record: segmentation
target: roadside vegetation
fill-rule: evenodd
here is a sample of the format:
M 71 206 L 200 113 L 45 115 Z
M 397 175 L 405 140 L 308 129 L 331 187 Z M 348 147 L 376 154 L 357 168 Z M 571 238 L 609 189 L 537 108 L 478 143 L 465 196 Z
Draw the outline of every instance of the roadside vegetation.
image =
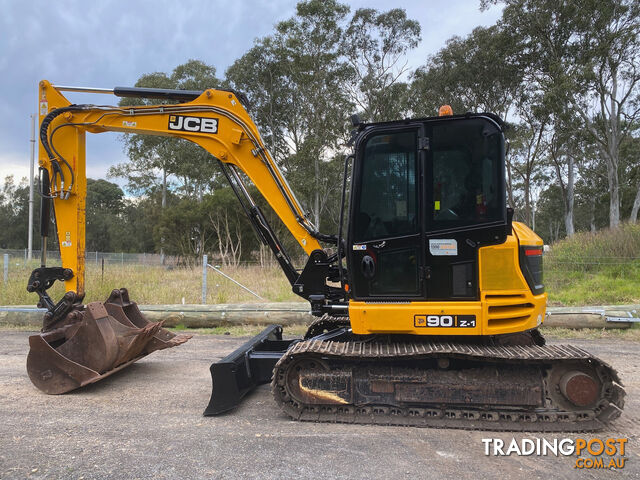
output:
M 548 339 L 597 339 L 620 340 L 640 342 L 640 324 L 627 329 L 592 329 L 587 328 L 579 329 L 575 329 L 552 327 L 541 327 L 541 333 Z
M 583 232 L 555 243 L 544 257 L 544 279 L 551 306 L 609 305 L 614 304 L 640 304 L 640 225 L 624 224 L 615 229 L 604 229 L 595 233 Z M 100 265 L 89 262 L 87 268 L 86 302 L 106 299 L 113 288 L 125 287 L 129 289 L 130 297 L 140 304 L 201 304 L 202 280 L 201 267 L 175 267 L 111 264 L 106 264 L 103 273 Z M 285 276 L 277 266 L 254 265 L 222 267 L 222 271 L 270 302 L 304 301 L 293 293 Z M 26 291 L 26 282 L 35 263 L 31 265 L 13 261 L 9 269 L 9 282 L 0 288 L 0 305 L 28 305 L 37 303 L 37 296 Z M 207 304 L 254 302 L 262 301 L 213 271 L 208 269 Z M 59 299 L 63 293 L 63 286 L 58 282 L 50 291 L 52 298 Z
M 604 229 L 595 233 L 585 232 L 578 233 L 554 244 L 544 258 L 544 279 L 550 302 L 554 306 L 622 304 L 631 304 L 640 303 L 640 225 L 624 224 L 615 229 Z
M 202 267 L 177 268 L 157 266 L 109 264 L 105 266 L 103 276 L 100 265 L 89 263 L 87 266 L 85 303 L 93 301 L 105 301 L 114 288 L 126 287 L 129 291 L 130 298 L 140 304 L 202 304 Z M 267 267 L 263 268 L 258 265 L 251 266 L 225 267 L 222 271 L 259 295 L 269 302 L 294 301 L 303 300 L 291 292 L 291 288 L 286 278 L 278 267 Z M 31 271 L 36 265 L 25 266 L 12 264 L 9 271 L 9 283 L 0 287 L 0 305 L 34 305 L 38 301 L 37 294 L 26 292 L 26 285 Z M 258 302 L 262 301 L 234 284 L 209 268 L 208 275 L 207 304 Z M 64 287 L 59 281 L 49 291 L 50 296 L 56 300 L 60 299 L 64 293 Z

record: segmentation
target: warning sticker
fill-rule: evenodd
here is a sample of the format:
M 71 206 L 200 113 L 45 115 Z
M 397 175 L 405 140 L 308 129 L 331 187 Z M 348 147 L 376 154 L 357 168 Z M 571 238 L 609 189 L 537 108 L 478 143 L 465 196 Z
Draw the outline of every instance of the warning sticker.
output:
M 61 246 L 64 247 L 71 247 L 72 245 L 70 232 L 65 232 L 65 241 L 61 242 Z
M 454 239 L 429 239 L 429 250 L 432 256 L 455 256 L 458 254 L 457 249 L 457 241 Z

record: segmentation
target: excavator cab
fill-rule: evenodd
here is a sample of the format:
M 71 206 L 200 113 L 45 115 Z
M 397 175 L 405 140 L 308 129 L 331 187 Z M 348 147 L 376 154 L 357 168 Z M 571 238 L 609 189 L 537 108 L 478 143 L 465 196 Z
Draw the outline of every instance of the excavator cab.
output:
M 448 116 L 406 124 L 384 124 L 365 127 L 356 145 L 350 215 L 346 251 L 352 299 L 364 301 L 404 300 L 417 301 L 479 300 L 477 257 L 477 246 L 504 243 L 510 225 L 505 200 L 504 173 L 504 140 L 501 125 L 491 116 L 460 117 Z

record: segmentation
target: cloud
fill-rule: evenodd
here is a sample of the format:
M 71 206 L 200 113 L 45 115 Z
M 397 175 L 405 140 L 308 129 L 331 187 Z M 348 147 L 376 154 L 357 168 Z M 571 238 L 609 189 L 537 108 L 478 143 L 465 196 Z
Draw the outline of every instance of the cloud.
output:
M 28 178 L 30 169 L 29 156 L 22 156 L 17 154 L 5 153 L 0 153 L 0 184 L 4 182 L 4 178 L 10 175 L 13 175 L 15 181 L 19 181 L 24 177 Z M 37 159 L 36 161 L 36 170 L 37 168 Z
M 0 172 L 28 170 L 30 126 L 29 115 L 35 111 L 37 84 L 44 77 L 56 84 L 105 87 L 133 85 L 141 75 L 155 71 L 169 72 L 176 66 L 192 58 L 200 59 L 216 67 L 219 76 L 223 76 L 226 68 L 253 45 L 254 39 L 272 33 L 276 23 L 295 14 L 295 0 L 254 0 L 250 1 L 194 0 L 179 2 L 164 0 L 140 0 L 133 2 L 110 0 L 91 2 L 84 0 L 69 0 L 24 2 L 0 0 L 0 71 L 4 72 L 0 79 Z M 418 20 L 422 27 L 423 43 L 407 58 L 412 69 L 424 64 L 430 54 L 434 53 L 453 35 L 466 35 L 477 25 L 491 25 L 499 16 L 501 7 L 494 7 L 485 12 L 478 12 L 479 0 L 398 0 L 391 4 L 386 0 L 344 0 L 354 10 L 363 6 L 384 10 L 394 7 L 405 8 L 409 17 Z M 108 166 L 126 160 L 116 139 L 97 141 L 95 150 L 91 145 L 94 141 L 89 139 L 87 166 L 90 175 L 104 175 Z M 103 96 L 69 95 L 71 101 L 86 103 L 115 103 L 115 99 Z

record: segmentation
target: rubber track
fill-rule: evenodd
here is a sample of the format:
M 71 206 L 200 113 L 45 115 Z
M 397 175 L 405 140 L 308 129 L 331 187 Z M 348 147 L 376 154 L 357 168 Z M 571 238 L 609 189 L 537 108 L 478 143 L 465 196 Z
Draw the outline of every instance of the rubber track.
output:
M 624 403 L 624 391 L 616 371 L 607 364 L 581 348 L 569 345 L 531 346 L 491 346 L 428 342 L 372 342 L 307 340 L 297 343 L 276 364 L 271 385 L 274 398 L 284 412 L 296 420 L 330 422 L 469 429 L 503 431 L 592 431 L 602 429 L 609 422 L 620 416 Z M 458 406 L 430 406 L 426 408 L 407 407 L 336 405 L 304 405 L 291 398 L 285 389 L 286 370 L 295 361 L 303 359 L 318 359 L 337 360 L 342 363 L 375 360 L 382 366 L 383 360 L 419 360 L 435 356 L 520 365 L 534 365 L 542 363 L 547 366 L 568 361 L 595 368 L 604 384 L 604 397 L 594 409 L 571 412 L 556 408 L 523 410 L 493 408 L 489 410 L 465 409 Z

